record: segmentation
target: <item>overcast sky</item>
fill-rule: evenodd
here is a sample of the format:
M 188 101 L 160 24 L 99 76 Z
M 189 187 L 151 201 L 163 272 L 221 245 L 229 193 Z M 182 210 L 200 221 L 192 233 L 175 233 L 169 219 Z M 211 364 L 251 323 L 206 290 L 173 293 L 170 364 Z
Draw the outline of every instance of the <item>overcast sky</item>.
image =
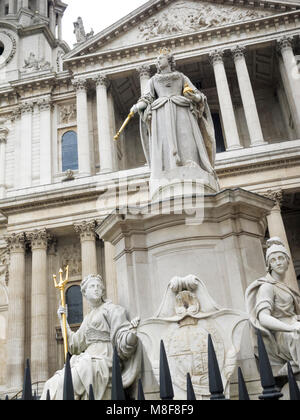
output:
M 73 24 L 80 15 L 83 19 L 83 21 L 87 34 L 92 28 L 96 34 L 125 16 L 148 1 L 149 0 L 69 0 L 64 0 L 64 3 L 68 4 L 68 7 L 65 13 L 63 21 L 63 38 L 72 48 L 76 41 L 73 31 L 74 29 Z

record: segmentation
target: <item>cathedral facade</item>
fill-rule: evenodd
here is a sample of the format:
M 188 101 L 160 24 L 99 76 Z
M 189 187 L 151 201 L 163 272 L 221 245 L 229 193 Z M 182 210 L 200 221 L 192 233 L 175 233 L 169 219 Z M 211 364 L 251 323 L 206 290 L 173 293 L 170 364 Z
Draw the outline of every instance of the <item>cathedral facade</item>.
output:
M 75 330 L 87 309 L 81 301 L 80 284 L 85 275 L 99 272 L 105 281 L 107 298 L 119 304 L 122 285 L 117 283 L 116 260 L 122 258 L 113 244 L 96 235 L 97 228 L 119 206 L 147 202 L 147 185 L 150 173 L 141 143 L 138 118 L 133 119 L 116 142 L 114 137 L 132 107 L 139 99 L 155 69 L 155 61 L 160 49 L 166 48 L 174 54 L 177 66 L 207 98 L 214 123 L 217 147 L 216 170 L 222 190 L 241 188 L 273 200 L 273 206 L 267 218 L 261 218 L 261 254 L 264 250 L 264 238 L 277 236 L 281 238 L 289 249 L 293 260 L 288 273 L 288 285 L 298 289 L 300 266 L 300 2 L 263 0 L 152 0 L 98 34 L 86 33 L 81 18 L 74 24 L 76 45 L 71 49 L 62 39 L 63 14 L 68 6 L 59 0 L 0 0 L 0 317 L 0 393 L 15 395 L 22 389 L 25 360 L 31 359 L 33 381 L 37 386 L 44 383 L 63 363 L 63 343 L 56 312 L 60 300 L 51 278 L 62 268 L 69 266 L 69 280 L 66 292 L 70 323 Z M 241 274 L 246 271 L 244 289 L 248 286 L 248 277 L 258 278 L 264 270 L 253 257 L 250 247 L 239 242 L 239 229 L 237 225 L 234 245 L 248 261 L 248 267 L 240 267 Z M 243 310 L 243 304 L 235 300 L 234 288 L 227 282 L 222 305 Z M 208 246 L 205 252 L 209 253 L 214 251 Z M 132 263 L 128 256 L 128 268 Z

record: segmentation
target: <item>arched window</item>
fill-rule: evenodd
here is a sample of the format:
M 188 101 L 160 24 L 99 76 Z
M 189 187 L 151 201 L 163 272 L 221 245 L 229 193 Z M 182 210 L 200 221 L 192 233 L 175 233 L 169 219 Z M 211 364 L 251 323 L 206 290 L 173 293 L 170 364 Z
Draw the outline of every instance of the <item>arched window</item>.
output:
M 67 290 L 66 295 L 66 301 L 68 308 L 68 322 L 70 325 L 82 323 L 83 319 L 83 307 L 81 290 L 80 286 L 75 285 L 77 286 L 72 286 Z
M 68 131 L 63 135 L 62 140 L 62 171 L 64 172 L 70 169 L 73 170 L 77 170 L 78 168 L 78 152 L 77 133 L 74 131 Z

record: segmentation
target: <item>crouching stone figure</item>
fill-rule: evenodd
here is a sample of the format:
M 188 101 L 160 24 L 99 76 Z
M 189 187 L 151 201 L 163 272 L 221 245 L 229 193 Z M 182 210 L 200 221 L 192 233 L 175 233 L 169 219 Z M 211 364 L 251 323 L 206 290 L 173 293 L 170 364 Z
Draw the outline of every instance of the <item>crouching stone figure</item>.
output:
M 104 286 L 102 278 L 98 275 L 89 275 L 83 281 L 81 285 L 82 294 L 88 301 L 92 309 L 86 316 L 79 330 L 75 333 L 67 326 L 69 352 L 72 356 L 71 361 L 71 366 L 75 399 L 80 400 L 87 400 L 89 396 L 89 386 L 93 385 L 95 400 L 110 399 L 111 395 L 110 387 L 112 370 L 113 348 L 117 349 L 122 365 L 122 378 L 124 388 L 128 388 L 134 383 L 140 368 L 140 358 L 139 343 L 135 330 L 140 320 L 128 321 L 125 309 L 108 301 L 104 300 Z M 46 399 L 48 389 L 52 400 L 63 400 L 64 369 L 57 372 L 45 385 L 41 400 Z M 60 322 L 65 309 L 60 306 L 58 313 Z

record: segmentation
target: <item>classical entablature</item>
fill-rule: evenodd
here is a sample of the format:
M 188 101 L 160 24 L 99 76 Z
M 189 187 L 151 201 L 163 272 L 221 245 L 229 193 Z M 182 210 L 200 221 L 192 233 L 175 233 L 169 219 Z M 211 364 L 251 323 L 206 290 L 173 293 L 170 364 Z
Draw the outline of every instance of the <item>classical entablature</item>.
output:
M 200 55 L 216 46 L 229 48 L 237 42 L 242 42 L 246 45 L 253 43 L 265 42 L 280 36 L 282 31 L 289 32 L 291 36 L 297 34 L 299 22 L 299 13 L 300 5 L 296 3 L 261 1 L 245 1 L 225 0 L 221 2 L 193 0 L 184 1 L 180 0 L 167 0 L 163 1 L 153 0 L 99 34 L 73 50 L 65 56 L 65 65 L 74 71 L 83 72 L 92 70 L 94 66 L 102 68 L 114 68 L 122 65 L 130 68 L 130 64 L 140 61 L 144 62 L 153 58 L 161 46 L 168 46 L 177 55 L 177 59 L 186 58 L 190 55 L 195 55 L 195 50 Z

